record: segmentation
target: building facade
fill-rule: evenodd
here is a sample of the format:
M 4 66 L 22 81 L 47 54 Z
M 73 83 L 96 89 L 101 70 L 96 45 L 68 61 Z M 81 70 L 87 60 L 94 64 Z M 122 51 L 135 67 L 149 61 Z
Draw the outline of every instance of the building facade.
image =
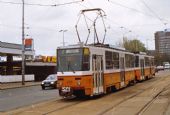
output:
M 168 30 L 164 31 L 159 31 L 155 33 L 155 49 L 157 54 L 161 55 L 165 55 L 169 57 L 170 57 L 170 31 Z

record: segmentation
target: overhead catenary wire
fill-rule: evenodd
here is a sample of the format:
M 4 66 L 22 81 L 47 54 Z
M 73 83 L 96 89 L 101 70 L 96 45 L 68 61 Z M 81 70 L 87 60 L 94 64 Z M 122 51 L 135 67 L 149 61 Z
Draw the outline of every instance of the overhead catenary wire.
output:
M 84 6 L 84 4 L 79 3 L 83 1 L 81 1 L 76 3 L 77 4 L 78 4 L 82 6 Z M 112 21 L 111 23 L 113 23 L 113 18 Z M 44 5 L 46 4 L 42 4 L 40 5 Z M 0 0 L 1 3 L 2 0 Z M 36 5 L 38 4 L 33 4 Z M 129 30 L 131 30 L 130 28 Z M 47 5 L 48 5 L 48 4 L 47 3 Z M 51 6 L 51 5 L 50 4 L 50 6 Z M 86 17 L 87 17 L 87 16 L 86 15 Z M 119 25 L 119 27 L 120 27 L 120 26 Z
M 141 1 L 152 14 L 165 25 L 167 23 L 163 22 L 166 20 L 162 18 L 156 14 L 157 13 L 153 11 L 149 6 L 150 5 L 146 5 L 148 4 L 143 0 L 141 0 Z
M 153 15 L 147 14 L 146 13 L 134 8 L 130 7 L 127 6 L 117 2 L 111 1 L 113 0 L 108 0 L 111 4 L 115 5 L 126 8 L 127 9 L 140 13 L 145 15 L 153 17 Z
M 134 11 L 142 14 L 145 15 L 152 17 L 156 18 L 155 17 L 154 15 L 146 14 L 146 13 L 141 11 L 134 8 L 131 8 L 122 4 L 115 2 L 111 1 L 113 0 L 107 0 L 112 4 L 117 5 L 128 9 L 131 10 L 133 10 Z M 112 26 L 113 24 L 117 25 L 119 27 L 123 25 L 121 25 L 115 22 L 111 19 L 107 17 L 106 20 L 110 21 Z M 89 8 L 88 7 L 79 3 L 77 4 L 85 8 Z M 132 25 L 135 26 L 144 26 L 142 25 Z M 127 28 L 128 30 L 132 30 L 126 27 L 124 28 Z M 149 25 L 152 26 L 153 26 L 153 24 Z M 167 24 L 166 22 L 165 24 Z M 160 23 L 159 25 L 161 25 Z M 149 26 L 148 24 L 147 26 Z M 165 19 L 164 18 L 164 20 L 165 20 Z M 158 25 L 158 24 L 157 23 L 157 25 Z M 123 27 L 124 27 L 125 26 L 123 26 Z
M 85 1 L 83 0 L 78 0 L 80 1 L 75 1 L 63 3 L 57 4 L 37 4 L 29 3 L 25 3 L 25 5 L 32 6 L 46 6 L 51 7 L 49 6 L 54 7 L 66 5 L 78 3 Z M 0 3 L 9 4 L 21 5 L 23 4 L 19 2 L 15 2 L 5 1 L 0 0 Z
M 114 5 L 115 5 L 126 8 L 127 9 L 137 12 L 144 15 L 156 18 L 157 18 L 159 17 L 155 17 L 155 13 L 154 15 L 151 15 L 139 10 L 131 7 L 129 7 L 120 3 L 112 1 L 113 0 L 108 0 L 108 2 L 109 2 Z M 166 20 L 161 18 L 158 20 L 162 19 L 160 20 Z M 167 19 L 166 21 L 168 21 Z

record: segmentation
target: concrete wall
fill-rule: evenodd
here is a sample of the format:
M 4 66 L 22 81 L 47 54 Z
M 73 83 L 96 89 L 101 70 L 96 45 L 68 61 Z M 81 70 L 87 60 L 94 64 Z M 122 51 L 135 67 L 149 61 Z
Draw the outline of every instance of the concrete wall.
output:
M 0 83 L 13 82 L 18 82 L 22 81 L 22 75 L 13 75 L 1 76 L 0 74 Z M 35 79 L 34 75 L 33 74 L 31 75 L 25 75 L 25 81 L 34 81 Z

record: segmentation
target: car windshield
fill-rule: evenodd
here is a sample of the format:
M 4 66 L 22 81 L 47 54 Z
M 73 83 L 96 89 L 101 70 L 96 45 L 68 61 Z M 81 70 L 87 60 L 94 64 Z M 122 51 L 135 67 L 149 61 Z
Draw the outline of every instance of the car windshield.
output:
M 45 79 L 48 80 L 55 80 L 56 78 L 56 76 L 54 75 L 50 75 Z

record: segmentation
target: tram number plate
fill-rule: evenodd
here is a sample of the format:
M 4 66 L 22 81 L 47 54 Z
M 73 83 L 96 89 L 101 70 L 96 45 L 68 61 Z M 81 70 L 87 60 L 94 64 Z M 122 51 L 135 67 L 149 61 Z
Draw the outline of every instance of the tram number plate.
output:
M 62 87 L 62 91 L 65 92 L 70 92 L 70 87 Z

